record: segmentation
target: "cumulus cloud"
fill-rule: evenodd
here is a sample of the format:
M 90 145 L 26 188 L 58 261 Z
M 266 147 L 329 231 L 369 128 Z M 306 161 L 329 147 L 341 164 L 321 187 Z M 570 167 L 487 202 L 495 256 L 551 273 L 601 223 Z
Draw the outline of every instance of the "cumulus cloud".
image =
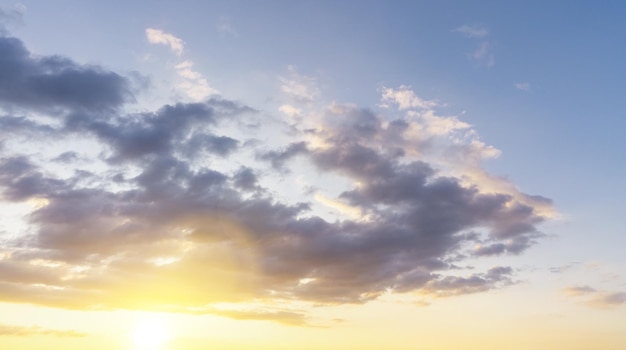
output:
M 287 134 L 265 143 L 257 138 L 258 151 L 252 153 L 244 146 L 265 130 L 241 128 L 248 116 L 264 117 L 253 108 L 222 97 L 170 104 L 150 112 L 128 113 L 123 107 L 133 99 L 125 77 L 98 67 L 79 65 L 64 57 L 33 56 L 17 38 L 1 38 L 0 43 L 0 73 L 14 80 L 22 94 L 0 88 L 1 100 L 23 114 L 13 115 L 8 111 L 0 119 L 15 134 L 29 140 L 30 147 L 54 144 L 54 151 L 35 156 L 8 142 L 0 151 L 0 192 L 5 203 L 36 203 L 25 220 L 27 231 L 14 233 L 0 245 L 0 300 L 76 309 L 124 308 L 197 312 L 198 308 L 237 319 L 268 319 L 293 324 L 305 324 L 305 314 L 291 310 L 253 310 L 212 308 L 212 304 L 256 301 L 328 303 L 364 303 L 387 293 L 419 292 L 447 296 L 485 291 L 514 283 L 512 267 L 498 266 L 466 276 L 456 276 L 454 261 L 498 254 L 521 254 L 543 236 L 537 226 L 549 218 L 538 203 L 550 207 L 549 200 L 510 189 L 495 191 L 470 176 L 469 166 L 478 167 L 481 160 L 493 156 L 493 149 L 481 142 L 473 128 L 455 116 L 439 116 L 436 103 L 418 96 L 406 86 L 383 89 L 381 99 L 389 105 L 382 112 L 349 104 L 334 103 L 311 115 L 286 103 L 283 114 L 302 114 L 302 120 Z M 282 91 L 290 102 L 315 107 L 317 93 L 314 80 L 295 73 L 283 81 Z M 279 181 L 295 174 L 312 182 L 332 178 L 336 192 L 311 192 L 292 197 L 294 190 Z M 327 220 L 315 207 L 321 205 L 338 210 L 338 220 Z M 76 141 L 89 142 L 95 150 L 90 154 L 77 153 Z M 179 67 L 188 79 L 198 79 L 190 65 Z M 12 71 L 9 67 L 28 67 L 28 73 Z M 40 72 L 48 80 L 42 85 L 37 83 Z M 170 38 L 159 43 L 183 43 Z M 45 140 L 30 137 L 45 134 Z
M 184 44 L 183 40 L 171 34 L 158 29 L 151 28 L 147 28 L 145 31 L 146 37 L 150 43 L 157 44 L 162 44 L 168 46 L 172 52 L 181 57 L 184 49 Z

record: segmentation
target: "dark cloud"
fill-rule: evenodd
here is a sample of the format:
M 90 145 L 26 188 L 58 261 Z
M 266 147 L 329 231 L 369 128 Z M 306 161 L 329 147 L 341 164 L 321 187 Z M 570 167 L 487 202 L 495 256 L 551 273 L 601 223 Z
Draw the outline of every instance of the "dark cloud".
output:
M 258 179 L 253 169 L 246 167 L 241 167 L 233 177 L 234 185 L 236 187 L 243 190 L 252 190 L 257 188 L 258 184 Z
M 305 142 L 298 142 L 291 144 L 284 149 L 276 151 L 270 151 L 258 154 L 258 158 L 262 160 L 266 160 L 270 162 L 273 168 L 278 169 L 283 169 L 284 164 L 289 160 L 294 157 L 300 154 L 306 153 L 307 147 Z
M 58 113 L 60 109 L 80 110 L 94 114 L 117 109 L 123 104 L 134 99 L 128 79 L 99 67 L 81 65 L 61 56 L 36 56 L 30 53 L 19 39 L 4 36 L 0 36 L 0 101 L 7 107 L 16 107 L 22 109 L 35 109 Z

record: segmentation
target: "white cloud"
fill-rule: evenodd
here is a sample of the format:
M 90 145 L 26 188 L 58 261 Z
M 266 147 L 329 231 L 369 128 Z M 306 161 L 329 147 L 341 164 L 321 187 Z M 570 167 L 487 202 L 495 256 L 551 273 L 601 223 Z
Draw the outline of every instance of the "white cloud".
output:
M 285 104 L 286 105 L 282 105 L 279 107 L 279 111 L 286 115 L 290 117 L 296 117 L 301 115 L 302 114 L 302 110 L 295 107 L 291 105 Z
M 178 76 L 179 81 L 175 83 L 174 90 L 181 92 L 194 101 L 201 101 L 212 95 L 219 94 L 219 91 L 212 87 L 200 72 L 193 70 L 194 63 L 189 60 L 184 60 L 174 67 Z M 148 28 L 145 31 L 147 39 L 150 43 L 167 45 L 173 53 L 180 57 L 184 49 L 184 41 L 176 36 L 158 29 Z
M 484 27 L 476 25 L 463 25 L 463 26 L 456 28 L 454 31 L 462 34 L 467 37 L 474 38 L 481 38 L 486 36 L 489 34 L 488 30 Z
M 388 107 L 384 102 L 391 102 L 397 104 L 399 109 L 402 110 L 414 108 L 427 109 L 433 108 L 438 104 L 434 101 L 428 100 L 424 100 L 415 95 L 410 86 L 401 85 L 398 89 L 394 89 L 385 87 L 381 88 L 382 95 L 383 107 Z
M 172 51 L 179 56 L 183 54 L 184 44 L 183 40 L 171 34 L 158 29 L 148 28 L 145 31 L 148 41 L 153 44 L 163 44 L 169 46 Z
M 179 64 L 175 67 L 180 78 L 183 80 L 175 86 L 177 89 L 185 93 L 189 97 L 195 101 L 201 101 L 212 95 L 219 94 L 219 91 L 210 86 L 207 80 L 199 72 L 192 70 L 193 62 L 186 60 Z
M 528 92 L 531 91 L 531 87 L 529 83 L 528 82 L 524 82 L 522 83 L 518 83 L 514 84 L 515 88 L 519 89 L 520 90 Z

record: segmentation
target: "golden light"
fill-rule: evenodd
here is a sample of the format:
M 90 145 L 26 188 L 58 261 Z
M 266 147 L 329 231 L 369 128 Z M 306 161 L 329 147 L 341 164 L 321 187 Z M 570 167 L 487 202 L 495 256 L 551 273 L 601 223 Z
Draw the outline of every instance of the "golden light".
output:
M 165 320 L 156 316 L 151 316 L 140 321 L 136 326 L 133 332 L 132 338 L 133 342 L 133 350 L 163 350 L 165 346 L 172 336 L 169 326 Z

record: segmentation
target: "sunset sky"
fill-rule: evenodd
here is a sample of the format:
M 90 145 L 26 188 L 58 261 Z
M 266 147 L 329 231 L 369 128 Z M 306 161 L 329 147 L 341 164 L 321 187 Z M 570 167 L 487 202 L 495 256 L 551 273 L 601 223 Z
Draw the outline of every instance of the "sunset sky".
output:
M 626 137 L 626 46 L 626 5 L 619 1 L 38 1 L 0 1 L 0 349 L 189 350 L 212 349 L 419 350 L 618 350 L 626 345 Z

